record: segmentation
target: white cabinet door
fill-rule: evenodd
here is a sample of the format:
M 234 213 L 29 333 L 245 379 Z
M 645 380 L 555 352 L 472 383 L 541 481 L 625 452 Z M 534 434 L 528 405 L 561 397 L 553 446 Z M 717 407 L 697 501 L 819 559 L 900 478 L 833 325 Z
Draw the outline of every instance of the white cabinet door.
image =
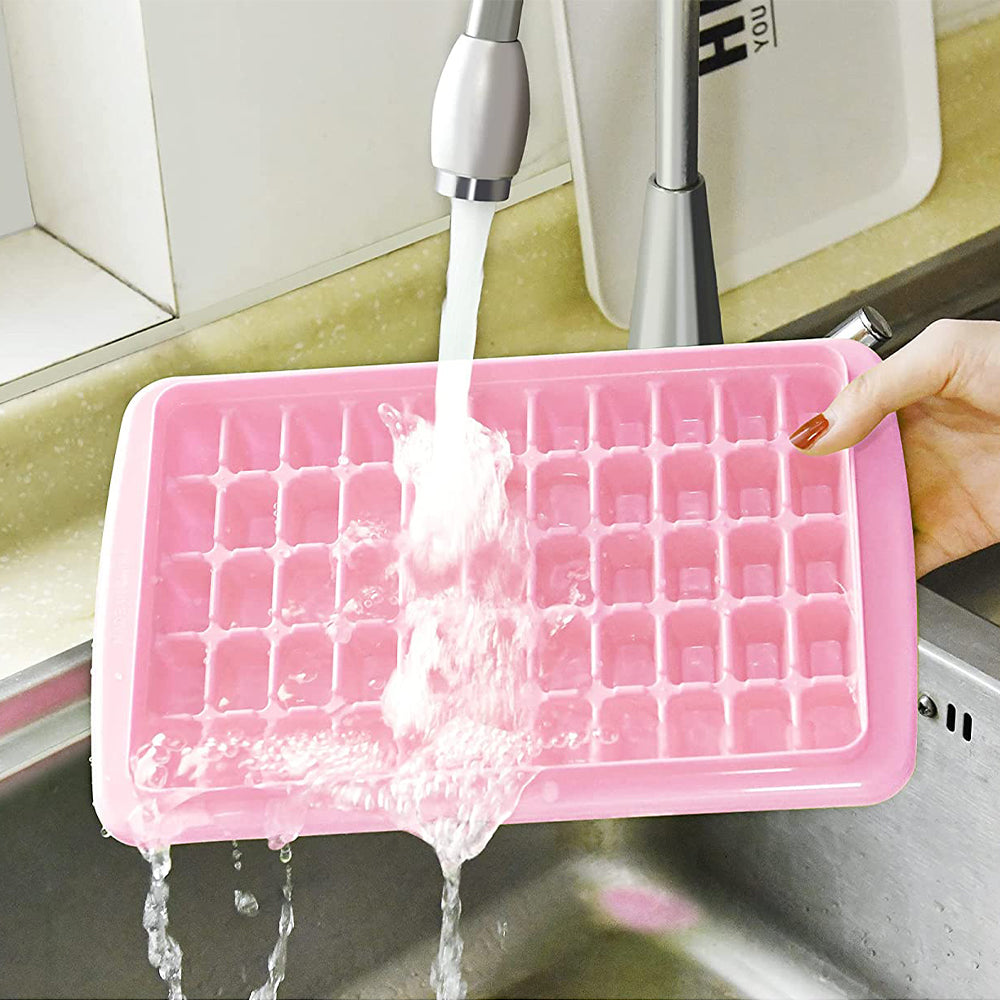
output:
M 176 290 L 181 314 L 203 309 L 298 274 L 304 281 L 425 234 L 447 214 L 447 204 L 434 192 L 429 153 L 429 125 L 433 92 L 447 53 L 465 23 L 465 0 L 141 0 L 143 19 Z M 532 123 L 519 181 L 524 183 L 568 162 L 549 5 L 541 0 L 527 0 L 521 33 L 531 73 Z

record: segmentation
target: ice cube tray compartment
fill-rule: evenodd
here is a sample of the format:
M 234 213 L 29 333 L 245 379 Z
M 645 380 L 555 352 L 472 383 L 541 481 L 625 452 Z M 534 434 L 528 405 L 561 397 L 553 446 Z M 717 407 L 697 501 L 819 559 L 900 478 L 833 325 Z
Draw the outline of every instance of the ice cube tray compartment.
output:
M 859 545 L 858 458 L 845 453 L 818 459 L 796 452 L 786 433 L 830 400 L 855 365 L 869 363 L 850 346 L 789 344 L 476 363 L 470 407 L 479 421 L 507 434 L 515 460 L 506 493 L 526 522 L 529 542 L 528 598 L 540 620 L 527 666 L 540 773 L 515 818 L 562 818 L 705 808 L 737 808 L 760 768 L 788 768 L 788 786 L 761 798 L 780 806 L 809 799 L 794 789 L 823 767 L 851 768 L 864 747 L 890 738 L 870 731 L 873 698 L 889 713 L 866 665 L 868 596 Z M 149 499 L 130 540 L 109 521 L 119 547 L 148 538 L 134 574 L 136 625 L 131 648 L 97 644 L 98 701 L 118 700 L 129 725 L 111 754 L 95 727 L 95 768 L 112 764 L 134 784 L 128 759 L 157 732 L 217 733 L 221 727 L 254 724 L 262 734 L 306 737 L 334 729 L 389 739 L 378 701 L 401 653 L 400 581 L 383 533 L 399 529 L 411 504 L 393 471 L 391 438 L 377 411 L 381 402 L 428 417 L 433 411 L 433 366 L 185 380 L 146 390 L 146 416 L 122 433 L 131 472 L 148 483 Z M 379 817 L 333 811 L 315 818 L 315 832 L 384 827 Z M 224 759 L 203 776 L 211 789 L 232 794 L 244 778 Z M 343 532 L 355 520 L 376 527 L 371 543 L 343 546 Z M 217 832 L 253 835 L 259 826 L 248 791 L 246 815 Z M 622 770 L 596 801 L 589 790 L 593 768 Z M 181 768 L 144 789 L 182 787 L 191 779 Z M 898 437 L 883 437 L 883 463 L 897 461 Z M 913 558 L 900 537 L 894 555 L 897 565 Z M 910 626 L 904 613 L 895 634 Z

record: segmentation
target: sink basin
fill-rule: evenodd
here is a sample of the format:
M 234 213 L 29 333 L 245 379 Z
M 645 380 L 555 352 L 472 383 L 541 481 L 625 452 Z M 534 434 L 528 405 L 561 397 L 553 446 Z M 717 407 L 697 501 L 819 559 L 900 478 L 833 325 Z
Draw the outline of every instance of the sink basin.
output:
M 992 835 L 1000 823 L 1000 803 L 990 780 L 999 745 L 1000 674 L 995 661 L 1000 629 L 921 587 L 921 684 L 935 711 L 920 719 L 917 770 L 905 790 L 883 805 L 864 808 L 503 827 L 463 875 L 465 970 L 472 997 L 993 997 L 1000 993 L 1000 964 L 994 907 L 1000 888 Z M 21 997 L 160 997 L 166 991 L 146 962 L 141 913 L 149 870 L 135 850 L 102 838 L 92 809 L 87 754 L 79 751 L 0 786 L 0 834 L 5 860 L 0 884 L 0 936 L 4 953 L 0 992 Z M 392 833 L 303 838 L 294 845 L 295 927 L 282 997 L 429 997 L 428 972 L 438 942 L 440 877 L 431 849 L 406 834 Z M 170 900 L 171 929 L 185 950 L 185 986 L 189 996 L 245 996 L 263 981 L 277 926 L 282 874 L 278 860 L 262 843 L 244 843 L 244 871 L 235 875 L 228 843 L 175 847 Z M 262 905 L 254 919 L 236 914 L 232 897 L 236 887 L 253 890 Z
M 710 878 L 681 873 L 661 848 L 678 835 L 667 820 L 505 826 L 463 874 L 465 973 L 473 996 L 536 997 L 602 997 L 861 996 L 869 993 L 821 956 L 799 945 L 756 907 L 728 900 Z M 0 835 L 8 846 L 0 899 L 0 933 L 6 945 L 2 992 L 21 997 L 159 997 L 165 991 L 145 961 L 145 936 L 139 923 L 149 870 L 136 851 L 101 837 L 89 800 L 87 757 L 78 756 L 7 796 L 0 811 Z M 427 975 L 438 943 L 440 875 L 431 850 L 407 834 L 390 833 L 301 839 L 293 847 L 296 921 L 283 996 L 377 998 L 431 996 Z M 228 843 L 175 847 L 170 902 L 170 927 L 184 949 L 185 988 L 189 996 L 244 996 L 266 976 L 266 959 L 276 931 L 282 873 L 276 856 L 260 842 L 243 843 L 243 873 L 234 873 Z M 232 890 L 238 885 L 257 894 L 261 912 L 251 920 L 235 913 Z
M 946 565 L 927 575 L 923 581 L 928 588 L 964 608 L 977 614 L 996 625 L 1000 626 L 1000 543 Z

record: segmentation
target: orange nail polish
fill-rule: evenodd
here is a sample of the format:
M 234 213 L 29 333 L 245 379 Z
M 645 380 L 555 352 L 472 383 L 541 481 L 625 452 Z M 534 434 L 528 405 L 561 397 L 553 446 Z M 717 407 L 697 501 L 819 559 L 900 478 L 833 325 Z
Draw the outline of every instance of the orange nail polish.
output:
M 809 419 L 790 435 L 790 441 L 800 450 L 807 450 L 811 447 L 825 434 L 829 427 L 829 420 L 821 413 Z

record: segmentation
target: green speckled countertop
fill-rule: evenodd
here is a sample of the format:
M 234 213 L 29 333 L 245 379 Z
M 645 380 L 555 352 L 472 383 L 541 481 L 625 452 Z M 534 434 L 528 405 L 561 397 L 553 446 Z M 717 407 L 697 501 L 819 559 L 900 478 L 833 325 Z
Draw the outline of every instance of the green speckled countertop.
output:
M 124 407 L 138 388 L 167 375 L 425 361 L 434 358 L 447 255 L 447 237 L 444 233 L 251 308 L 0 407 L 0 679 L 89 638 L 103 513 L 118 429 Z M 993 20 L 941 40 L 938 46 L 944 152 L 941 174 L 930 196 L 912 211 L 732 291 L 721 299 L 726 339 L 744 341 L 1000 225 L 1000 20 Z M 567 185 L 497 214 L 488 254 L 477 347 L 479 357 L 624 348 L 627 335 L 604 320 L 586 292 L 572 186 Z

